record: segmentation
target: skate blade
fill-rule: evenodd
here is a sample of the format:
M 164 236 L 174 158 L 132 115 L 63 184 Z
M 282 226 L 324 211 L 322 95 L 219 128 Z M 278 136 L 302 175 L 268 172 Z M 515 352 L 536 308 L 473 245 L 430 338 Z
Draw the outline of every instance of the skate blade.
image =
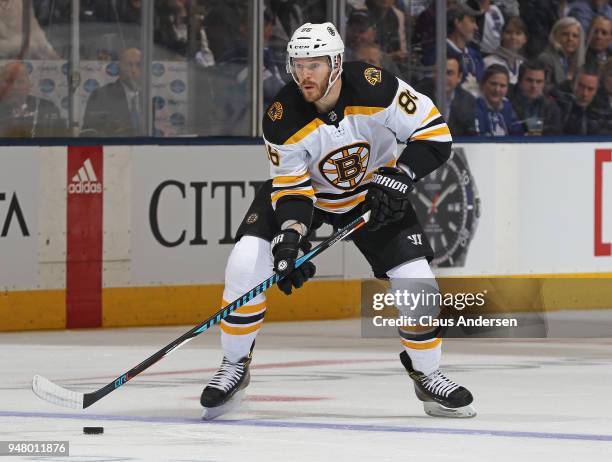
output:
M 435 402 L 423 402 L 424 409 L 427 414 L 433 417 L 460 418 L 471 418 L 476 416 L 477 414 L 475 410 L 471 404 L 463 407 L 457 408 L 449 408 Z
M 244 396 L 246 392 L 246 388 L 241 390 L 237 391 L 231 399 L 225 403 L 219 406 L 208 408 L 205 407 L 202 416 L 202 420 L 212 420 L 220 416 L 231 412 L 239 408 L 243 400 Z

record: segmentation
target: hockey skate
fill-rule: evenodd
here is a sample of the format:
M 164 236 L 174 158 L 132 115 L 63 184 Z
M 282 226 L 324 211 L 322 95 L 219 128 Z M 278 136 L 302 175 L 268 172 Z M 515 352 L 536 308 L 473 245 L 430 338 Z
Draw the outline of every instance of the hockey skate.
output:
M 233 363 L 224 357 L 221 365 L 218 371 L 209 382 L 202 392 L 201 399 L 201 403 L 204 408 L 202 416 L 202 420 L 211 420 L 219 416 L 230 412 L 238 408 L 240 405 L 250 381 L 249 365 L 251 361 L 251 353 L 248 356 L 243 358 L 237 363 Z
M 472 394 L 465 388 L 455 383 L 443 375 L 439 369 L 426 376 L 412 367 L 412 363 L 407 352 L 403 351 L 400 355 L 400 359 L 403 365 L 414 382 L 415 391 L 418 399 L 422 401 L 426 414 L 436 417 L 467 418 L 476 416 L 476 412 L 471 404 L 473 400 Z

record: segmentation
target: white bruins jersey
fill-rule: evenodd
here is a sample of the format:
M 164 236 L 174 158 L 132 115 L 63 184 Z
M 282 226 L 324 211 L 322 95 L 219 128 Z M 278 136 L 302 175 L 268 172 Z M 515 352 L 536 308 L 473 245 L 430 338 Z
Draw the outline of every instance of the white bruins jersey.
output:
M 295 82 L 288 83 L 279 93 L 264 115 L 263 126 L 265 144 L 270 163 L 273 182 L 272 203 L 274 208 L 279 199 L 288 196 L 312 199 L 316 208 L 335 213 L 347 212 L 365 200 L 368 185 L 375 170 L 383 166 L 394 166 L 398 157 L 397 140 L 410 144 L 419 142 L 451 144 L 451 133 L 438 110 L 427 96 L 417 92 L 408 84 L 382 69 L 360 62 L 351 62 L 344 65 L 340 97 L 334 109 L 326 114 L 318 114 L 314 105 L 304 100 Z M 426 165 L 420 166 L 417 157 L 407 165 L 421 178 L 445 161 L 423 160 Z

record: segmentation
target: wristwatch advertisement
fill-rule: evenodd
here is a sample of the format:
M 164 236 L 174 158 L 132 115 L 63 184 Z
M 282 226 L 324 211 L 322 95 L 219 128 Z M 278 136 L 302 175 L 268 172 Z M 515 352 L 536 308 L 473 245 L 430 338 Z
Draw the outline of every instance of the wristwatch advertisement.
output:
M 413 193 L 412 203 L 426 235 L 435 253 L 434 260 L 430 263 L 434 267 L 460 267 L 464 265 L 470 243 L 476 230 L 480 212 L 480 201 L 474 179 L 469 169 L 466 157 L 463 148 L 454 147 L 448 161 L 442 166 L 416 183 Z

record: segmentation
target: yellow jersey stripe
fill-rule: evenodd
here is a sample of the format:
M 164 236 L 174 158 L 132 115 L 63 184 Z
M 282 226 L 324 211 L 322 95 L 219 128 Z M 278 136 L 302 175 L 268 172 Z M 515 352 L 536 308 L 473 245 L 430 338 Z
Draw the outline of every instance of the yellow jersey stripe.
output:
M 232 335 L 246 335 L 255 332 L 260 329 L 263 322 L 263 319 L 255 324 L 248 326 L 243 327 L 239 327 L 235 325 L 229 325 L 226 321 L 222 320 L 220 324 L 220 328 L 224 333 Z
M 310 178 L 309 172 L 303 173 L 305 174 L 294 176 L 277 176 L 273 178 L 273 186 L 279 186 L 287 184 L 296 183 L 300 183 Z
M 438 109 L 434 106 L 429 113 L 421 122 L 418 127 L 422 127 L 424 125 L 433 118 L 441 115 Z
M 384 110 L 384 108 L 380 107 L 358 106 L 347 106 L 344 110 L 344 116 L 353 115 L 366 115 L 370 116 L 375 114 Z
M 446 125 L 427 131 L 418 133 L 417 135 L 412 137 L 411 140 L 426 140 L 437 136 L 444 135 L 450 135 L 450 131 Z
M 265 302 L 258 303 L 254 305 L 246 305 L 239 308 L 232 313 L 249 314 L 253 314 L 258 312 L 265 308 L 266 308 L 266 302 L 264 301 Z M 224 299 L 222 301 L 223 304 L 222 307 L 229 305 L 230 302 L 229 302 Z
M 271 194 L 272 203 L 274 203 L 282 197 L 286 195 L 296 195 L 305 196 L 310 198 L 314 200 L 315 197 L 313 188 L 310 188 L 306 190 L 297 190 L 293 189 L 278 191 Z
M 284 144 L 294 144 L 300 141 L 313 132 L 322 125 L 325 125 L 323 121 L 318 118 L 315 118 L 309 123 L 303 127 L 297 132 L 290 137 Z
M 402 338 L 401 341 L 402 345 L 410 349 L 420 350 L 424 350 L 436 348 L 437 346 L 441 344 L 442 340 L 441 338 L 437 338 L 431 341 L 422 343 L 414 342 L 407 340 Z

